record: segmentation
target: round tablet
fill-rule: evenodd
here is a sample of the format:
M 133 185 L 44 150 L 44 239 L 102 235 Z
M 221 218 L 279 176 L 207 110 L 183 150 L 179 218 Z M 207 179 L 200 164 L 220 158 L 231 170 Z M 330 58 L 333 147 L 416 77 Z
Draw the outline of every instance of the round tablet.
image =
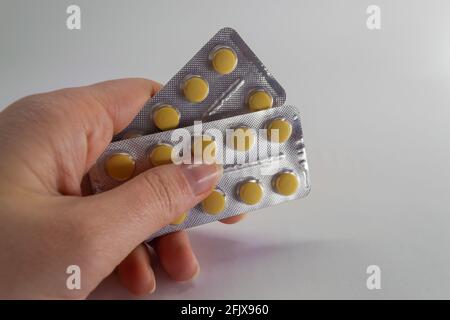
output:
M 190 102 L 195 103 L 199 103 L 206 99 L 208 95 L 209 91 L 209 86 L 206 80 L 199 76 L 191 76 L 184 81 L 183 86 L 183 92 L 186 99 Z
M 202 136 L 202 138 L 195 137 L 194 140 L 192 147 L 192 154 L 197 157 L 202 159 L 207 162 L 211 162 L 215 160 L 216 152 L 216 144 L 214 140 L 210 137 L 208 136 Z
M 180 114 L 178 110 L 174 107 L 170 105 L 163 105 L 155 110 L 153 113 L 153 122 L 157 128 L 163 131 L 173 129 L 178 127 L 180 120 Z
M 129 131 L 124 134 L 123 133 L 122 140 L 130 139 L 142 136 L 142 133 L 135 131 Z
M 201 203 L 203 211 L 204 211 L 209 214 L 215 215 L 221 212 L 225 209 L 226 203 L 226 199 L 225 195 L 221 190 L 217 189 L 213 191 L 212 191 L 210 195 L 206 198 Z
M 108 175 L 112 178 L 118 181 L 122 181 L 127 180 L 132 177 L 135 170 L 135 160 L 129 154 L 125 153 L 117 153 L 110 156 L 106 159 L 105 166 L 105 170 Z
M 165 144 L 159 144 L 153 148 L 149 154 L 148 159 L 152 167 L 153 166 L 154 167 L 166 164 L 168 164 L 172 163 L 172 159 L 171 157 L 173 148 L 171 145 Z
M 251 111 L 258 111 L 268 109 L 272 107 L 273 103 L 273 99 L 271 95 L 265 91 L 263 90 L 255 90 L 250 93 L 250 94 L 248 98 L 248 106 Z
M 283 143 L 287 141 L 290 137 L 292 133 L 292 126 L 289 122 L 284 119 L 275 119 L 270 122 L 267 127 L 267 134 L 268 140 L 274 142 Z M 276 130 L 278 133 L 278 141 L 274 141 L 277 139 L 277 135 L 275 133 Z
M 181 214 L 180 216 L 170 223 L 170 224 L 175 225 L 179 225 L 183 223 L 186 219 L 188 214 L 186 213 Z
M 299 187 L 299 180 L 296 174 L 292 172 L 288 171 L 285 171 L 280 173 L 276 175 L 273 185 L 276 192 L 282 195 L 287 196 L 294 195 L 292 194 L 296 193 Z
M 247 181 L 242 183 L 239 187 L 239 189 L 238 194 L 241 201 L 249 205 L 253 205 L 259 203 L 261 200 L 263 196 L 263 189 L 260 183 L 256 180 L 249 180 Z
M 235 128 L 232 137 L 232 146 L 235 150 L 240 151 L 246 151 L 250 150 L 253 146 L 255 141 L 255 132 L 249 128 L 247 127 L 245 127 Z
M 222 74 L 222 75 L 231 73 L 235 69 L 237 65 L 238 59 L 236 54 L 231 48 L 227 47 L 221 47 L 214 51 L 211 58 L 212 65 L 214 69 L 217 73 Z

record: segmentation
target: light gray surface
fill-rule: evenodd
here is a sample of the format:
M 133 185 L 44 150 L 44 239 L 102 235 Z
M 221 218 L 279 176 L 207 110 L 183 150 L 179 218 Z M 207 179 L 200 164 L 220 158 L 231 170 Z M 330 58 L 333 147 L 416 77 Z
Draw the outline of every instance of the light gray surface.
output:
M 261 211 L 238 225 L 228 226 L 217 224 L 201 227 L 190 233 L 202 268 L 201 276 L 191 283 L 176 284 L 158 270 L 158 291 L 152 298 L 450 298 L 450 217 L 449 213 L 450 149 L 450 40 L 450 1 L 332 1 L 228 1 L 224 4 L 207 1 L 75 1 L 82 8 L 82 31 L 68 31 L 65 26 L 65 9 L 72 1 L 11 1 L 0 0 L 0 105 L 5 106 L 17 98 L 30 93 L 121 77 L 140 76 L 165 82 L 222 26 L 234 27 L 286 89 L 288 103 L 300 106 L 312 177 L 312 192 L 308 198 Z M 110 278 L 93 294 L 93 298 L 126 298 L 131 297 Z M 369 4 L 378 4 L 382 11 L 382 30 L 370 32 L 366 27 L 366 9 Z M 366 266 L 378 264 L 382 271 L 382 289 L 370 291 L 366 288 Z

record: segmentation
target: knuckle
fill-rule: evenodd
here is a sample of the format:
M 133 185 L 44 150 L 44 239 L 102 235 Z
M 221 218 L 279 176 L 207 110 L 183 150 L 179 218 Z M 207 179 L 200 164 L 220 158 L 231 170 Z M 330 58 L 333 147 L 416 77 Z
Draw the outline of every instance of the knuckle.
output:
M 187 186 L 185 181 L 180 178 L 178 171 L 174 170 L 169 170 L 161 168 L 156 168 L 144 173 L 143 177 L 145 192 L 141 193 L 145 196 L 141 201 L 145 201 L 150 208 L 161 221 L 165 220 L 165 216 L 169 213 L 177 213 L 181 212 L 186 204 L 186 188 Z
M 172 182 L 169 181 L 158 172 L 156 171 L 150 171 L 144 174 L 144 180 L 146 188 L 149 194 L 153 195 L 152 197 L 154 201 L 153 203 L 157 206 L 156 210 L 157 209 L 164 212 L 167 211 L 172 212 L 175 208 L 175 200 L 172 194 L 173 192 L 171 187 Z

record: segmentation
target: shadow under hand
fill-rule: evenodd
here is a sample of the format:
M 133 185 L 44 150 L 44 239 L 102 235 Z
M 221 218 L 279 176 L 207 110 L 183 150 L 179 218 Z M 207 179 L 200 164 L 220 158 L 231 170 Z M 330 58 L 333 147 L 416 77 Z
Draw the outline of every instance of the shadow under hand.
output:
M 188 231 L 190 238 L 201 267 L 200 275 L 196 278 L 185 282 L 176 282 L 170 279 L 163 269 L 152 249 L 152 266 L 154 270 L 157 282 L 157 288 L 155 293 L 151 295 L 140 297 L 133 296 L 120 286 L 116 275 L 111 275 L 91 294 L 90 299 L 189 299 L 214 298 L 218 295 L 211 296 L 212 291 L 220 291 L 219 296 L 226 298 L 244 298 L 236 295 L 240 293 L 241 286 L 246 284 L 239 281 L 243 279 L 253 283 L 267 283 L 269 278 L 276 278 L 290 273 L 294 277 L 302 272 L 302 265 L 310 270 L 309 262 L 316 260 L 317 256 L 323 256 L 328 251 L 332 251 L 333 245 L 327 240 L 310 240 L 300 241 L 296 239 L 291 240 L 286 238 L 275 240 L 262 233 L 253 232 L 251 236 L 242 237 L 242 233 L 225 233 L 233 236 L 215 233 L 210 229 L 196 229 Z M 291 270 L 294 264 L 296 271 Z M 224 285 L 227 289 L 222 292 Z

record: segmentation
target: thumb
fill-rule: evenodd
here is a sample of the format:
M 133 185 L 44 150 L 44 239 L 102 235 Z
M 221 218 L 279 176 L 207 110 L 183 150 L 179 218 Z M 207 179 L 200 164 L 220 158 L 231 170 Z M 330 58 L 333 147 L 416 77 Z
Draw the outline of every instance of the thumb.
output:
M 209 194 L 218 182 L 222 174 L 222 167 L 216 164 L 182 165 L 169 164 L 157 167 L 144 172 L 118 187 L 100 194 L 83 198 L 82 211 L 89 215 L 84 217 L 90 226 L 91 233 L 96 233 L 96 242 L 102 249 L 113 248 L 122 259 L 139 244 L 147 239 L 150 235 L 188 211 Z

